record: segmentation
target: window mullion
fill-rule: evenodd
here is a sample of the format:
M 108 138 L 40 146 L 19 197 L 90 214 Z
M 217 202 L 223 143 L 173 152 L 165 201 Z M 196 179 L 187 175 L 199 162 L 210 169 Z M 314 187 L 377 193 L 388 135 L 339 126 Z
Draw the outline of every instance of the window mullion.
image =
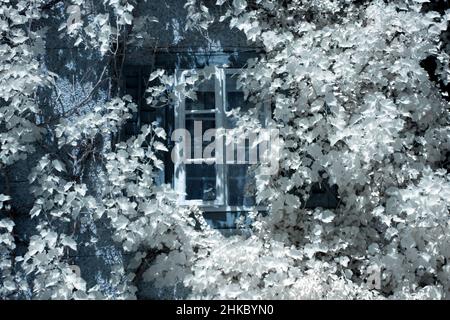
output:
M 217 141 L 221 142 L 222 146 L 222 152 L 218 152 L 217 147 L 215 151 L 216 159 L 216 179 L 217 201 L 220 204 L 225 205 L 227 204 L 226 183 L 226 167 L 224 163 L 225 156 L 225 152 L 224 143 L 223 139 L 218 139 Z M 216 129 L 222 129 L 226 126 L 224 124 L 225 118 L 225 106 L 224 89 L 225 85 L 224 76 L 224 70 L 221 68 L 219 68 L 216 73 L 215 82 L 215 92 L 216 114 Z
M 179 194 L 179 199 L 181 203 L 185 202 L 186 194 L 186 179 L 185 162 L 178 159 L 174 165 L 174 173 L 175 180 L 176 190 Z M 176 92 L 177 97 L 174 110 L 175 114 L 174 116 L 175 122 L 175 129 L 185 129 L 186 125 L 185 120 L 185 98 L 180 96 L 179 92 Z M 175 87 L 180 80 L 183 81 L 182 77 L 182 73 L 180 70 L 176 70 L 175 75 Z M 180 148 L 183 148 L 183 152 L 185 152 L 186 148 L 180 145 L 180 141 L 175 142 L 176 153 L 179 154 Z M 184 138 L 182 144 L 186 143 Z M 187 155 L 183 154 L 184 158 Z

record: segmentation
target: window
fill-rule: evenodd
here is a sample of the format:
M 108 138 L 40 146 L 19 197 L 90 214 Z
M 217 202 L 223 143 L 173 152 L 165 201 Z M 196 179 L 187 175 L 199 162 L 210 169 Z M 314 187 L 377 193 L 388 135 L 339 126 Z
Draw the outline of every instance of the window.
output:
M 246 212 L 254 209 L 254 202 L 251 174 L 247 171 L 248 165 L 230 164 L 226 166 L 199 164 L 195 166 L 186 166 L 172 161 L 170 152 L 163 152 L 159 155 L 164 162 L 164 170 L 160 172 L 157 183 L 169 183 L 178 190 L 189 191 L 184 198 L 180 198 L 180 203 L 200 205 L 207 214 L 206 218 L 215 228 L 224 229 L 233 229 L 237 218 L 241 216 L 246 217 Z M 198 98 L 195 102 L 189 99 L 179 100 L 177 104 L 162 108 L 152 108 L 145 103 L 144 91 L 147 86 L 149 77 L 155 67 L 142 65 L 127 65 L 123 68 L 124 76 L 122 86 L 124 93 L 132 96 L 134 101 L 139 105 L 139 110 L 127 123 L 124 127 L 119 138 L 125 140 L 138 133 L 140 126 L 156 121 L 171 135 L 176 128 L 186 128 L 186 110 L 200 110 L 187 113 L 203 113 L 205 117 L 209 116 L 210 121 L 203 122 L 203 126 L 231 126 L 234 122 L 223 112 L 239 104 L 243 104 L 243 93 L 235 87 L 234 83 L 240 71 L 235 69 L 221 70 L 217 79 L 213 78 L 208 82 L 199 87 L 197 94 Z M 309 199 L 304 204 L 306 208 L 336 208 L 339 203 L 336 186 L 323 181 L 320 185 L 313 185 Z M 259 117 L 267 121 L 270 113 L 267 105 Z M 168 64 L 161 64 L 156 67 L 172 71 L 172 63 Z M 172 149 L 175 143 L 172 139 L 168 139 L 168 148 Z M 259 211 L 266 211 L 267 207 L 255 207 Z M 189 182 L 188 188 L 183 182 L 187 177 Z M 220 88 L 216 91 L 216 80 Z M 195 119 L 202 117 L 189 115 Z M 219 100 L 216 104 L 216 92 Z M 214 112 L 206 111 L 213 108 Z M 177 75 L 182 76 L 181 70 Z M 174 173 L 177 166 L 177 174 Z M 222 94 L 227 91 L 227 95 Z
M 248 162 L 249 152 L 249 143 L 239 144 L 231 151 L 236 154 L 230 155 L 230 150 L 224 147 L 223 151 L 214 150 L 209 153 L 205 152 L 210 144 L 215 142 L 215 136 L 208 136 L 212 140 L 207 139 L 209 129 L 233 129 L 236 125 L 235 120 L 231 117 L 229 112 L 236 108 L 245 111 L 252 107 L 251 103 L 244 100 L 244 95 L 237 85 L 237 79 L 239 75 L 239 69 L 229 69 L 217 68 L 215 74 L 209 78 L 199 76 L 200 82 L 195 88 L 196 100 L 187 97 L 179 98 L 174 109 L 175 129 L 185 129 L 193 138 L 178 142 L 178 146 L 182 145 L 186 153 L 184 161 L 175 161 L 174 168 L 174 187 L 180 193 L 179 203 L 187 205 L 200 205 L 204 211 L 249 211 L 253 209 L 263 210 L 267 209 L 255 206 L 255 189 L 251 166 Z M 261 124 L 266 127 L 270 113 L 268 105 L 264 105 L 258 114 Z M 177 79 L 184 84 L 186 73 L 190 71 L 177 71 Z M 245 159 L 239 158 L 238 154 L 245 155 Z M 227 142 L 217 140 L 217 143 L 225 144 Z M 241 148 L 241 154 L 236 148 Z M 229 161 L 237 158 L 239 161 Z

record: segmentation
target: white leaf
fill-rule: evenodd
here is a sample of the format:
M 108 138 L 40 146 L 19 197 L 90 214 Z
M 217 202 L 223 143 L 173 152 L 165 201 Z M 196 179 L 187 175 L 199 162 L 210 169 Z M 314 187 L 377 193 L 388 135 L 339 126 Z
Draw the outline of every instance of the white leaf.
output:
M 130 13 L 126 12 L 127 13 L 124 13 L 123 17 L 126 24 L 131 25 L 132 23 L 133 17 Z
M 155 70 L 157 71 L 152 72 L 149 78 L 149 81 L 152 81 L 159 77 L 163 75 L 165 71 L 161 69 L 159 70 Z
M 163 139 L 166 139 L 166 133 L 163 128 L 159 127 L 158 127 L 154 129 L 155 134 L 159 137 Z
M 68 247 L 72 249 L 73 250 L 77 250 L 77 245 L 75 241 L 71 237 L 67 236 L 66 236 L 62 238 L 61 242 L 63 245 Z
M 41 208 L 37 206 L 35 206 L 31 209 L 30 214 L 31 217 L 38 216 L 40 214 L 41 210 Z
M 65 171 L 65 167 L 64 167 L 63 163 L 58 160 L 53 160 L 52 163 L 54 168 L 59 172 Z
M 246 8 L 247 4 L 246 0 L 233 0 L 233 6 L 240 11 L 244 10 Z
M 0 227 L 5 228 L 10 232 L 12 231 L 15 224 L 12 220 L 8 219 L 2 219 L 4 220 L 0 220 Z
M 81 43 L 83 39 L 80 37 L 78 37 L 74 44 L 75 47 L 78 47 L 80 43 Z
M 3 287 L 8 290 L 11 291 L 15 291 L 17 289 L 15 283 L 13 281 L 9 280 L 5 280 L 3 283 Z
M 154 147 L 156 150 L 167 151 L 168 151 L 167 147 L 163 144 L 157 141 L 157 142 L 154 143 Z
M 322 211 L 318 214 L 315 215 L 315 218 L 325 223 L 329 223 L 333 221 L 335 217 L 335 214 L 332 212 L 328 210 L 324 211 Z
M 120 215 L 112 222 L 114 223 L 114 227 L 118 230 L 121 230 L 126 228 L 129 222 L 129 221 L 125 216 L 121 215 Z
M 12 197 L 2 194 L 0 194 L 0 202 L 2 202 L 9 201 L 11 198 Z

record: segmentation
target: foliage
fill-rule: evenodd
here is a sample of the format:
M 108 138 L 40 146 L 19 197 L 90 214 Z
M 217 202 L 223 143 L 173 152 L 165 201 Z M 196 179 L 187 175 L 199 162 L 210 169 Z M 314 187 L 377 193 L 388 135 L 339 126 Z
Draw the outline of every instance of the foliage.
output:
M 450 242 L 448 154 L 450 146 L 448 93 L 442 90 L 448 83 L 448 54 L 445 39 L 450 12 L 439 13 L 426 8 L 423 0 L 371 1 L 331 1 L 218 0 L 216 5 L 226 9 L 223 16 L 215 17 L 201 0 L 189 0 L 185 6 L 189 16 L 185 28 L 205 35 L 212 24 L 219 22 L 242 31 L 250 42 L 256 42 L 265 49 L 265 54 L 248 62 L 240 80 L 246 96 L 259 107 L 268 100 L 274 108 L 270 125 L 280 130 L 280 171 L 274 176 L 267 176 L 256 170 L 257 201 L 268 204 L 269 215 L 253 213 L 251 227 L 243 226 L 237 235 L 226 237 L 207 225 L 199 209 L 182 207 L 177 204 L 177 194 L 167 185 L 156 183 L 163 165 L 158 155 L 166 151 L 166 132 L 155 123 L 142 127 L 139 135 L 123 142 L 112 139 L 137 108 L 130 97 L 116 93 L 105 102 L 81 101 L 94 106 L 72 115 L 62 114 L 56 122 L 46 121 L 39 97 L 43 90 L 52 86 L 59 76 L 45 68 L 41 58 L 45 44 L 45 32 L 34 25 L 47 17 L 44 1 L 0 1 L 0 66 L 0 171 L 35 152 L 37 143 L 54 147 L 40 159 L 29 178 L 35 202 L 29 214 L 36 222 L 35 234 L 31 237 L 25 254 L 17 257 L 10 195 L 0 194 L 0 210 L 9 217 L 0 219 L 0 298 L 72 299 L 131 299 L 137 296 L 136 281 L 147 280 L 158 286 L 174 286 L 181 283 L 189 290 L 191 298 L 221 299 L 396 299 L 448 299 L 450 292 Z M 113 59 L 118 59 L 120 49 L 141 32 L 133 28 L 134 1 L 100 0 L 98 10 L 90 10 L 88 1 L 72 0 L 65 16 L 74 23 L 61 25 L 58 31 L 79 46 Z M 90 288 L 74 268 L 69 254 L 80 246 L 74 238 L 74 225 L 87 221 L 106 221 L 121 249 L 135 256 L 127 267 L 114 269 L 108 282 L 109 291 L 98 284 Z M 195 97 L 193 90 L 200 75 L 207 78 L 214 73 L 214 66 L 209 66 L 199 72 L 186 72 L 184 84 L 159 69 L 151 74 L 146 92 L 148 105 L 163 107 L 179 97 Z M 338 186 L 339 206 L 334 209 L 307 209 L 305 205 L 314 184 Z M 95 185 L 89 184 L 83 173 L 94 156 L 102 174 Z M 257 128 L 249 111 L 237 123 Z M 426 70 L 422 62 L 430 56 L 436 59 L 436 70 Z

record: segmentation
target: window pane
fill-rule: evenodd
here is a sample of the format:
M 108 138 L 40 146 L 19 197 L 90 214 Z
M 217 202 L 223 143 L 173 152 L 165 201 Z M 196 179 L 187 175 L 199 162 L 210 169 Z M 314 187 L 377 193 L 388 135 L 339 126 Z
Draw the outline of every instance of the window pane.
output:
M 193 100 L 189 98 L 187 98 L 185 104 L 186 110 L 208 110 L 215 109 L 215 93 L 213 92 L 202 92 L 196 91 L 197 99 L 198 100 Z
M 203 152 L 205 149 L 205 147 L 214 142 L 214 137 L 209 141 L 205 138 L 204 140 L 204 134 L 207 130 L 215 128 L 215 114 L 186 114 L 186 128 L 189 132 L 191 136 L 191 157 L 187 158 L 202 158 Z M 195 142 L 197 142 L 197 146 L 202 147 L 199 151 L 199 157 L 196 157 L 195 150 Z M 202 133 L 196 136 L 195 135 L 195 125 L 197 125 L 197 131 Z M 214 153 L 211 154 L 214 156 Z
M 195 84 L 196 88 L 197 91 L 202 92 L 214 92 L 215 90 L 215 78 L 213 74 L 209 79 L 205 79 L 203 76 L 199 76 L 199 78 L 196 82 Z
M 255 104 L 244 99 L 244 94 L 242 91 L 242 87 L 238 89 L 237 84 L 237 75 L 232 74 L 228 74 L 226 77 L 226 105 L 225 107 L 226 111 L 230 111 L 234 109 L 240 108 L 240 112 L 243 113 L 255 108 Z M 228 128 L 232 128 L 236 127 L 236 119 L 232 117 L 227 117 L 226 126 Z M 258 117 L 261 124 L 264 124 L 264 113 L 260 110 L 258 113 Z
M 227 101 L 226 110 L 229 111 L 235 108 L 241 107 L 241 111 L 246 111 L 250 108 L 255 106 L 249 102 L 244 100 L 244 94 L 241 86 L 238 90 L 238 85 L 237 81 L 238 75 L 232 74 L 227 74 L 226 77 L 226 81 Z
M 186 200 L 195 200 L 212 201 L 216 199 L 216 169 L 215 165 L 199 164 L 186 164 Z
M 236 165 L 229 165 L 228 168 L 227 182 L 228 194 L 229 205 L 234 206 L 250 206 L 255 205 L 255 196 L 256 188 L 254 178 L 249 169 L 249 165 Z
M 235 73 L 229 73 L 227 74 L 226 75 L 226 88 L 227 92 L 240 92 L 242 91 L 241 88 L 238 88 L 238 83 L 237 81 L 239 77 L 239 74 Z
M 210 80 L 205 80 L 201 79 L 197 81 L 195 90 L 194 90 L 198 98 L 195 100 L 187 98 L 185 104 L 185 110 L 208 110 L 215 109 L 215 81 L 213 76 Z

